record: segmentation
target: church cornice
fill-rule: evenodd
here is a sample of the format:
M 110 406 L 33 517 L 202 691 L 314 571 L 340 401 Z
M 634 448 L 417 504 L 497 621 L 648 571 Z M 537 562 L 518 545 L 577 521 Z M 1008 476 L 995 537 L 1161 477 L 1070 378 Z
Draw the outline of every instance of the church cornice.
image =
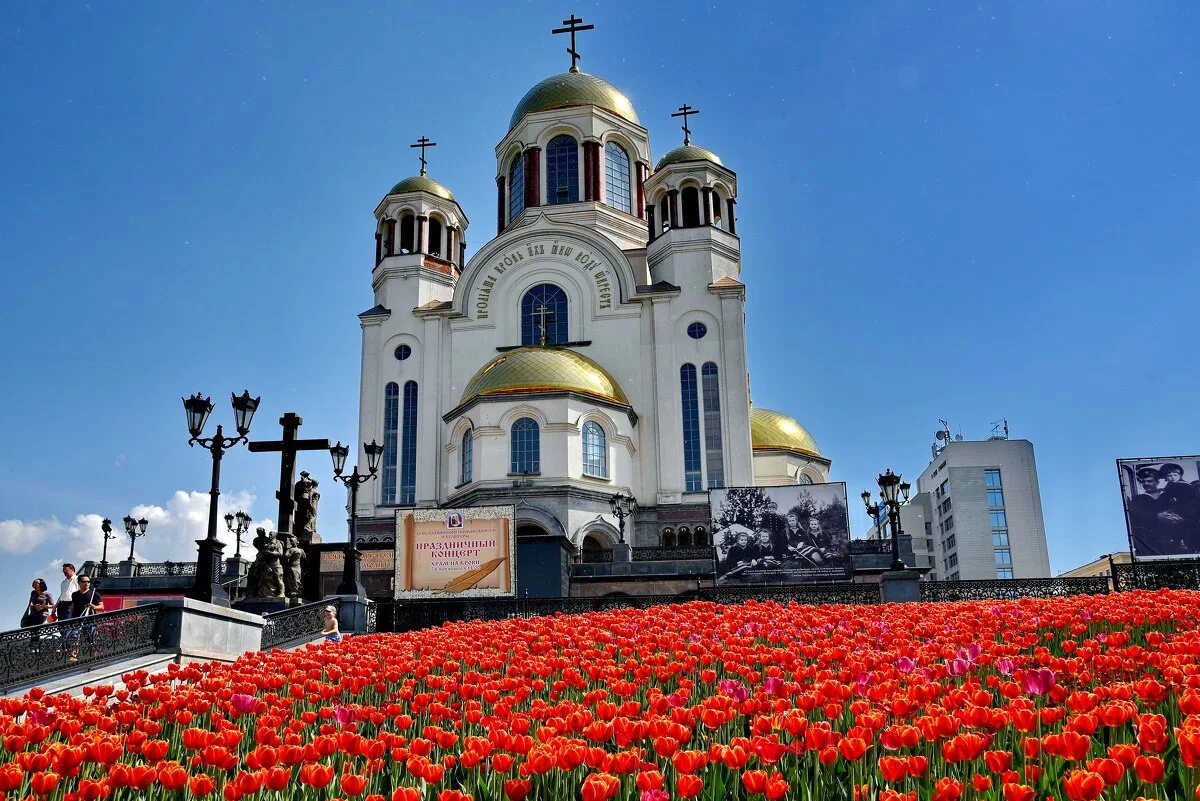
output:
M 512 394 L 478 395 L 459 405 L 442 416 L 443 422 L 449 423 L 480 403 L 499 402 L 510 402 L 517 399 L 531 401 L 554 398 L 569 398 L 583 401 L 625 413 L 632 424 L 636 426 L 638 422 L 638 416 L 631 406 L 618 403 L 592 395 L 568 390 L 555 390 L 549 391 Z M 550 425 L 562 425 L 570 427 L 569 423 Z

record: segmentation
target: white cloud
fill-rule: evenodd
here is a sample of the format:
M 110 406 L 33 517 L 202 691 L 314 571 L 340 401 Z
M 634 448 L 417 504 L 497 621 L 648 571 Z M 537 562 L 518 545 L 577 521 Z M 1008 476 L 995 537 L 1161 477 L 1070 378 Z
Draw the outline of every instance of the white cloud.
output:
M 17 519 L 0 521 L 0 553 L 21 554 L 29 552 L 50 538 L 60 535 L 66 527 L 54 517 L 48 520 L 36 521 L 24 521 Z

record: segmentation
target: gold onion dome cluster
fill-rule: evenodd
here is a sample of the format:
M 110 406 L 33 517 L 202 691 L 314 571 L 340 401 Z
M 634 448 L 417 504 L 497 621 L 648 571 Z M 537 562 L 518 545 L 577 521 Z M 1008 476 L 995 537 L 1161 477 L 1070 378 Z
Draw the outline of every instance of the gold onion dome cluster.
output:
M 688 144 L 676 148 L 668 152 L 660 159 L 655 168 L 657 170 L 671 164 L 688 162 L 709 161 L 719 166 L 724 166 L 719 157 L 708 149 Z
M 822 458 L 818 445 L 808 431 L 794 419 L 782 413 L 769 409 L 754 407 L 751 409 L 750 424 L 753 449 L 795 451 L 806 455 Z
M 510 130 L 516 126 L 526 114 L 556 109 L 583 106 L 594 106 L 611 112 L 630 122 L 640 125 L 640 121 L 629 99 L 608 82 L 596 76 L 581 72 L 568 72 L 549 77 L 532 87 L 517 104 L 510 121 Z
M 614 378 L 601 367 L 583 355 L 567 349 L 524 347 L 503 353 L 481 368 L 467 384 L 462 397 L 463 403 L 480 396 L 503 396 L 568 391 L 628 406 L 628 400 Z
M 450 190 L 441 184 L 425 176 L 413 176 L 402 180 L 391 189 L 389 194 L 394 194 L 423 191 L 453 202 L 454 197 Z

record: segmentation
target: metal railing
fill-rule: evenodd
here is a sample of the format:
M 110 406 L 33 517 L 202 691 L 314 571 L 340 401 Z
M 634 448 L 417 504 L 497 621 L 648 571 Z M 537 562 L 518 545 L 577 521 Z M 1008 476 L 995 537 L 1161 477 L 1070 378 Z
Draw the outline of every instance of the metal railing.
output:
M 196 562 L 176 562 L 166 561 L 159 563 L 134 563 L 131 567 L 131 572 L 125 575 L 120 574 L 120 563 L 100 563 L 95 565 L 94 576 L 101 578 L 158 577 L 187 576 L 196 576 Z
M 613 560 L 613 552 L 611 548 L 585 548 L 580 553 L 580 561 L 583 563 L 611 563 Z
M 105 663 L 156 652 L 162 608 L 158 603 L 120 610 L 88 615 L 84 617 L 0 633 L 0 690 L 6 693 L 15 688 L 45 681 L 59 675 L 77 672 Z
M 883 554 L 891 554 L 891 539 L 873 539 L 857 540 L 853 539 L 849 541 L 849 554 L 854 555 Z
M 921 601 L 1008 600 L 1025 597 L 1044 598 L 1088 594 L 1107 594 L 1110 590 L 1108 577 L 1097 577 L 972 580 L 942 581 L 925 581 L 920 583 Z
M 339 612 L 342 604 L 341 598 L 331 598 L 294 607 L 263 615 L 266 622 L 262 631 L 261 649 L 265 651 L 274 648 L 288 649 L 317 639 L 324 628 L 324 607 L 333 605 Z
M 1118 591 L 1170 589 L 1200 589 L 1200 559 L 1174 559 L 1137 562 L 1112 565 L 1113 588 Z
M 709 546 L 649 546 L 632 548 L 632 561 L 639 561 L 703 560 L 713 560 L 713 548 Z

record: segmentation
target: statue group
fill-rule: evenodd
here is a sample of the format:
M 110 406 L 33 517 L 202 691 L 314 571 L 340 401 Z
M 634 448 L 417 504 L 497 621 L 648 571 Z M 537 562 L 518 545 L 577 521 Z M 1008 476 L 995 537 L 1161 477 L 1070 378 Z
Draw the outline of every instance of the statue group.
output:
M 258 552 L 247 573 L 247 594 L 249 598 L 267 600 L 300 599 L 303 594 L 303 577 L 302 564 L 306 554 L 302 545 L 311 543 L 316 536 L 317 510 L 320 495 L 317 491 L 318 482 L 303 471 L 294 491 L 295 513 L 292 532 L 269 532 L 263 528 L 258 528 L 253 543 Z

